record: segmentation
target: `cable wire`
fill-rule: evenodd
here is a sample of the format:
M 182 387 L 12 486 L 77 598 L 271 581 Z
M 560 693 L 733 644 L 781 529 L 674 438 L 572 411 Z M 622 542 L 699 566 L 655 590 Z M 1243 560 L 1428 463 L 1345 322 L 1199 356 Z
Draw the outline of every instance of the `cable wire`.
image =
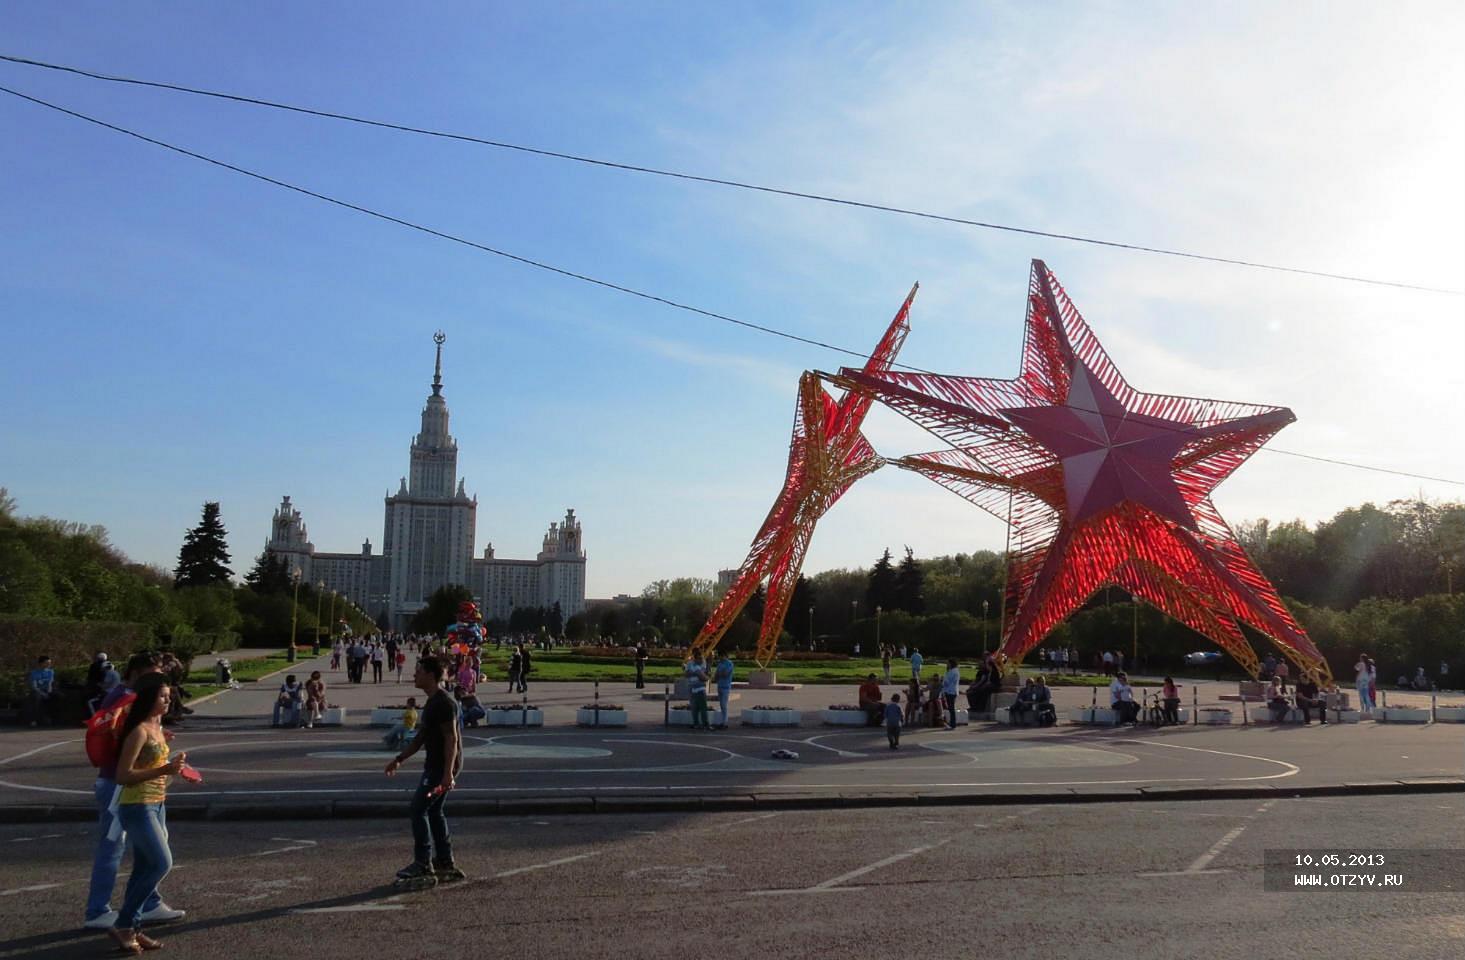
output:
M 469 135 L 390 122 L 247 96 L 165 82 L 105 74 L 79 68 L 0 53 L 0 60 L 20 65 L 68 73 L 100 81 L 160 89 L 235 102 L 406 133 L 456 141 L 624 171 L 778 195 L 972 227 L 1200 261 L 1455 296 L 1465 296 L 1465 290 L 1408 283 L 1191 252 L 977 220 L 878 203 L 595 158 Z
M 867 353 L 743 320 L 512 253 L 294 184 L 176 145 L 0 85 L 0 91 L 26 101 L 190 158 L 296 193 L 435 237 L 456 243 L 528 266 L 705 317 L 730 323 L 744 328 L 866 360 Z M 1265 447 L 1259 449 L 1306 459 L 1411 478 L 1465 486 L 1465 482 Z M 898 362 L 892 365 L 917 373 L 936 375 L 933 371 Z

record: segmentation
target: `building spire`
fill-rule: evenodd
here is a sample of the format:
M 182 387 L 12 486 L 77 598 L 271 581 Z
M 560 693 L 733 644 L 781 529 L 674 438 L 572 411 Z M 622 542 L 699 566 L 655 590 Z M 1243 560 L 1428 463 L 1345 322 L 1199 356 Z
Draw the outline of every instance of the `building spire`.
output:
M 436 358 L 432 389 L 433 396 L 441 396 L 442 381 L 441 376 L 441 358 L 442 346 L 446 339 L 445 334 L 440 330 L 434 333 L 433 339 L 436 345 Z

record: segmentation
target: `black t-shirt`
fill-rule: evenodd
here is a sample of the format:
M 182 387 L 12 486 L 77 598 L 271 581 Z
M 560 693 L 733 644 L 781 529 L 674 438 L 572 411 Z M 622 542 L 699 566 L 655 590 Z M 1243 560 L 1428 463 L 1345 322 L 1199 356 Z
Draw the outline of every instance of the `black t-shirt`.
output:
M 443 776 L 445 755 L 444 732 L 455 733 L 459 712 L 458 704 L 440 688 L 427 702 L 421 714 L 418 729 L 418 737 L 423 738 L 426 755 L 424 770 L 425 776 L 434 783 L 440 782 Z

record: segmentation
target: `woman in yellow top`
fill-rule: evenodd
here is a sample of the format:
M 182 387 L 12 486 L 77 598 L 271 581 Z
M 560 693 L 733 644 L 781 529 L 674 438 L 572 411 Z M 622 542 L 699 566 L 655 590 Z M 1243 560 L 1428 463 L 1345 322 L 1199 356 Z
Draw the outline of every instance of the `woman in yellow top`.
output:
M 185 767 L 186 755 L 180 752 L 171 756 L 161 723 L 171 704 L 171 692 L 164 674 L 149 674 L 136 684 L 136 697 L 122 726 L 116 781 L 121 788 L 116 815 L 132 847 L 133 866 L 116 922 L 109 933 L 121 952 L 136 954 L 161 947 L 162 943 L 142 934 L 139 928 L 144 903 L 171 869 L 173 859 L 168 844 L 165 803 L 168 781 Z

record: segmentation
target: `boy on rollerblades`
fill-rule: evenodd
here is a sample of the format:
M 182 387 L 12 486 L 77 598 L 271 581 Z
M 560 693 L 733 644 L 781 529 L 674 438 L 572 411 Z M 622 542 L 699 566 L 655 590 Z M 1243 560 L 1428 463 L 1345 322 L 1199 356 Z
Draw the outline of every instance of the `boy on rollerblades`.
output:
M 465 875 L 454 865 L 449 832 L 443 811 L 447 794 L 452 790 L 463 765 L 457 703 L 441 688 L 445 670 L 442 660 L 430 655 L 419 659 L 413 683 L 427 695 L 415 736 L 410 744 L 387 765 L 384 772 L 389 777 L 394 776 L 401 764 L 423 747 L 426 751 L 424 770 L 410 806 L 414 845 L 414 861 L 397 872 L 396 886 L 405 889 L 424 889 L 440 882 L 450 882 L 463 879 Z

